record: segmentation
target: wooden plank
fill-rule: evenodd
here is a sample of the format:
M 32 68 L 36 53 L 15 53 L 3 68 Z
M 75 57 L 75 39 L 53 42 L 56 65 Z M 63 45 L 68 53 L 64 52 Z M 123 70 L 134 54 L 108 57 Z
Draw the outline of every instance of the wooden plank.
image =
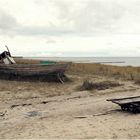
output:
M 111 99 L 107 99 L 107 101 L 119 100 L 130 99 L 136 98 L 140 98 L 140 96 L 129 96 L 131 97 L 119 98 Z
M 121 98 L 117 99 L 109 99 L 106 101 L 112 101 L 113 103 L 120 104 L 118 105 L 126 104 L 134 102 L 140 102 L 140 96 L 136 96 L 134 97 Z
M 8 65 L 0 64 L 0 79 L 15 80 L 29 80 L 33 81 L 37 80 L 42 81 L 61 81 L 59 82 L 64 83 L 63 78 L 65 77 L 64 73 L 66 69 L 70 63 L 63 63 L 59 64 L 47 65 L 29 64 L 16 64 Z
M 13 71 L 27 71 L 31 72 L 34 71 L 38 72 L 41 71 L 39 72 L 43 71 L 41 72 L 45 71 L 49 71 L 47 72 L 54 71 L 60 71 L 58 70 L 63 71 L 65 71 L 67 67 L 67 65 L 65 64 L 61 64 L 57 65 L 53 65 L 51 66 L 46 65 L 42 67 L 43 66 L 37 65 L 33 65 L 33 68 L 32 65 L 25 65 L 21 67 L 18 65 L 13 65 L 15 66 L 11 65 L 5 66 L 6 65 L 2 66 L 4 65 L 1 66 L 0 64 L 0 71 L 10 71 L 8 72 Z

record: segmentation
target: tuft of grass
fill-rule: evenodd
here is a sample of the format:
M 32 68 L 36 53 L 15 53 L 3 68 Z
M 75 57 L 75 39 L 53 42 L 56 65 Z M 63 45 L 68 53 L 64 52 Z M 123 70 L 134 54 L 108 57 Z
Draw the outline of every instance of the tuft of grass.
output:
M 114 81 L 104 81 L 96 83 L 91 82 L 86 80 L 86 81 L 83 82 L 82 87 L 81 85 L 78 89 L 82 91 L 85 90 L 102 90 L 109 89 L 109 88 L 121 86 L 123 84 L 118 83 Z

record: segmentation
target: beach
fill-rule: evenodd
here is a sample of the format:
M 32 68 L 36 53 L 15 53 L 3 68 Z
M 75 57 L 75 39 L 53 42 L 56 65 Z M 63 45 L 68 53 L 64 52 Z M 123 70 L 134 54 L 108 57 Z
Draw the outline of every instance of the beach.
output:
M 140 73 L 139 75 L 140 68 L 128 67 L 121 67 L 104 65 L 96 64 L 77 63 L 73 63 L 66 72 L 66 76 L 71 79 L 63 84 L 61 83 L 49 82 L 42 82 L 14 81 L 0 80 L 0 138 L 3 139 L 70 139 L 139 139 L 140 137 L 139 133 L 140 129 L 140 119 L 139 121 L 140 114 L 134 114 L 127 112 L 123 112 L 118 105 L 114 104 L 105 100 L 115 98 L 120 98 L 132 96 L 139 96 L 140 90 L 140 85 L 135 82 L 139 80 Z M 120 84 L 118 86 L 112 87 L 108 87 L 104 89 L 80 90 L 79 87 L 81 87 L 84 81 L 89 81 L 95 83 L 99 83 L 105 81 L 112 81 Z
M 122 140 L 131 139 L 140 139 L 140 0 L 59 0 L 0 0 L 0 139 L 27 140 L 29 139 L 34 140 L 46 139 L 51 140 L 77 140 L 106 139 L 110 140 L 118 139 Z

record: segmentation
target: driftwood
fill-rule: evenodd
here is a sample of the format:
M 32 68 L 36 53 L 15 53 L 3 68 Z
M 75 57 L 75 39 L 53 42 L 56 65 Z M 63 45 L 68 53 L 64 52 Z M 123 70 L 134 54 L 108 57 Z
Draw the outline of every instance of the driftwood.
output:
M 30 103 L 28 104 L 16 104 L 11 106 L 10 108 L 12 109 L 16 107 L 23 106 L 21 107 L 33 105 Z
M 99 113 L 91 115 L 78 116 L 74 116 L 74 118 L 80 119 L 89 118 L 93 117 L 100 116 L 108 115 L 114 113 L 118 113 L 116 112 L 120 110 L 110 110 L 108 111 L 103 113 Z

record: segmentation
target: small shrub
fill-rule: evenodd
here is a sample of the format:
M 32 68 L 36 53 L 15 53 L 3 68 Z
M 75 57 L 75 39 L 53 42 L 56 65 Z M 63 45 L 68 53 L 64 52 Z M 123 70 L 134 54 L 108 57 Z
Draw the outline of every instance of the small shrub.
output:
M 104 81 L 96 83 L 90 82 L 86 80 L 86 81 L 83 82 L 82 86 L 79 87 L 79 90 L 83 90 L 81 91 L 86 90 L 103 90 L 108 89 L 112 87 L 117 87 L 122 85 L 118 83 L 113 81 Z
M 79 88 L 82 90 L 92 90 L 94 86 L 94 84 L 93 83 L 86 80 L 87 81 L 84 81 L 82 86 Z

